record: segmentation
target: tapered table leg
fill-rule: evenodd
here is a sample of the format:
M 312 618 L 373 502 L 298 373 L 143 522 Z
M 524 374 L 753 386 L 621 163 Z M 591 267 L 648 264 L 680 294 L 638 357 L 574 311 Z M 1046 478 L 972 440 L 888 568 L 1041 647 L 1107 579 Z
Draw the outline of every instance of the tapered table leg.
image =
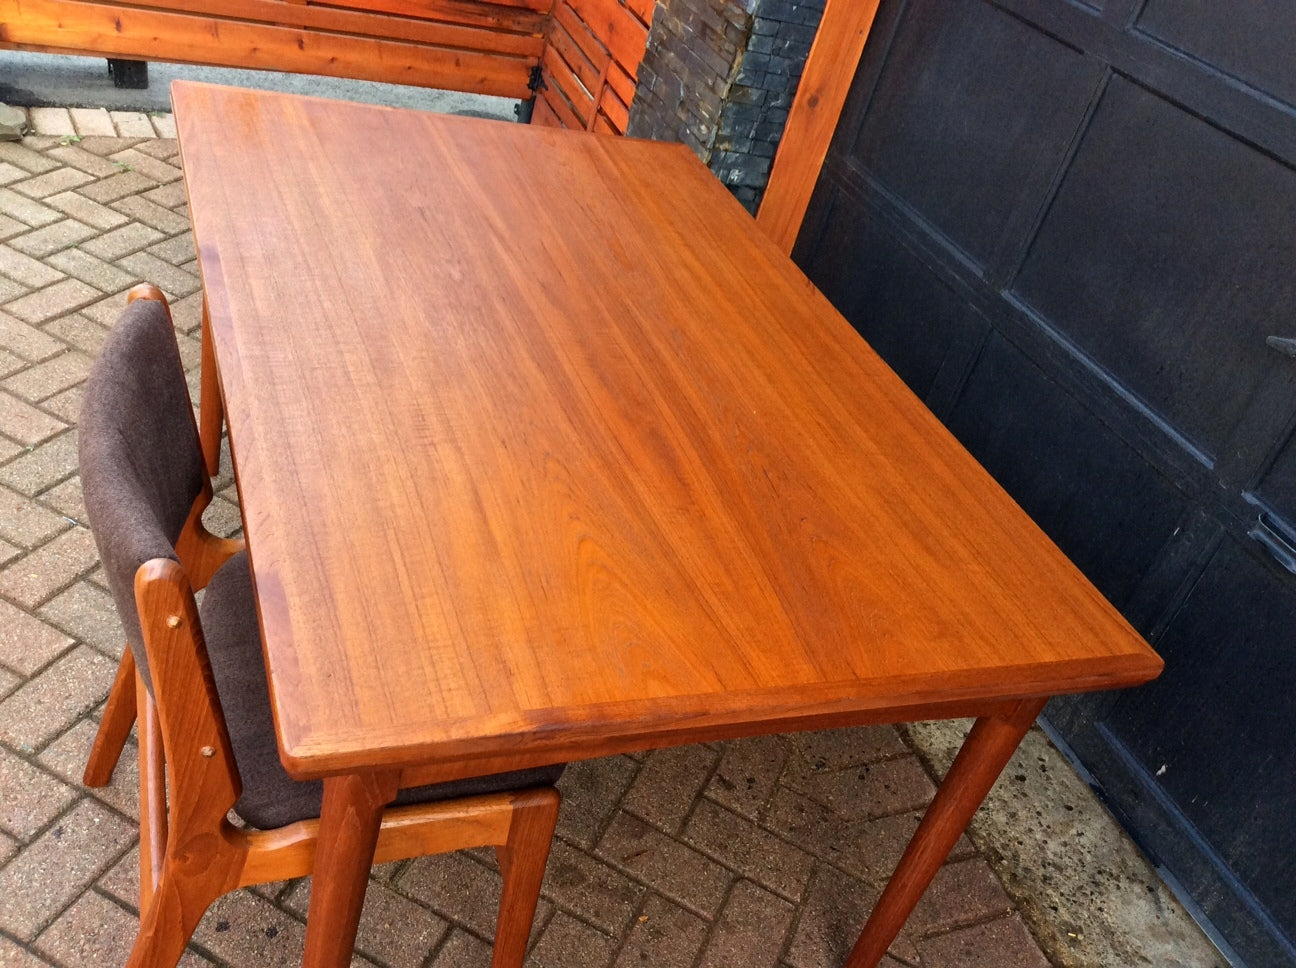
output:
M 359 920 L 384 808 L 395 796 L 397 788 L 394 776 L 383 777 L 365 774 L 326 778 L 308 916 L 303 968 L 347 968 L 351 961 Z
M 846 963 L 845 968 L 874 968 L 878 964 L 1047 700 L 1023 700 L 1008 714 L 977 719 L 863 929 Z
M 204 460 L 209 476 L 216 476 L 219 470 L 220 444 L 224 417 L 223 404 L 207 305 L 205 298 L 202 306 L 200 391 L 200 420 L 199 437 Z

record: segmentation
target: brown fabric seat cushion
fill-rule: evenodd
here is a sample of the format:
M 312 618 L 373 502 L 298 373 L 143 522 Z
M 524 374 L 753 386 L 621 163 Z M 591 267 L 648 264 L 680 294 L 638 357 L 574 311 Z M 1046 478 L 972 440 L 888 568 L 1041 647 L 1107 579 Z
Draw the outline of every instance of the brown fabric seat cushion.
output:
M 174 332 L 164 303 L 145 299 L 130 303 L 105 342 L 86 383 L 79 422 L 79 465 L 87 514 L 126 637 L 146 683 L 151 684 L 134 595 L 134 577 L 140 565 L 154 558 L 176 559 L 174 545 L 206 479 L 189 396 Z
M 320 815 L 323 782 L 297 782 L 288 775 L 279 761 L 248 560 L 244 552 L 233 556 L 214 576 L 205 593 L 200 610 L 209 659 L 244 789 L 234 811 L 246 822 L 258 828 L 269 829 Z M 396 804 L 423 803 L 555 783 L 563 772 L 562 764 L 402 790 Z

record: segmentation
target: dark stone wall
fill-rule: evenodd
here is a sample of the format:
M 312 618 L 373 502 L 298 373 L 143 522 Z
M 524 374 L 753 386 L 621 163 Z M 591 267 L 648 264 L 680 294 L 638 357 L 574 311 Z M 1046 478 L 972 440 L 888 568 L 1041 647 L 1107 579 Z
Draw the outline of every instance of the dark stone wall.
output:
M 658 0 L 645 56 L 639 70 L 639 83 L 630 113 L 628 135 L 686 143 L 752 213 L 758 207 L 810 45 L 822 14 L 824 0 Z

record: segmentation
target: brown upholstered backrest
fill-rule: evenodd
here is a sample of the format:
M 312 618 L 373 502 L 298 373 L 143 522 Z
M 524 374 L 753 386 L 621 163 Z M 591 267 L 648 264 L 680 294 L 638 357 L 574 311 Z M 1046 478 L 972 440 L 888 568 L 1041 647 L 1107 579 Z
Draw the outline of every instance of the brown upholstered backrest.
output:
M 192 406 L 172 324 L 165 304 L 149 298 L 132 301 L 108 338 L 86 384 L 79 425 L 79 458 L 85 504 L 103 565 L 129 644 L 146 683 L 150 683 L 133 586 L 138 566 L 153 558 L 176 558 L 175 545 L 191 509 L 206 482 Z

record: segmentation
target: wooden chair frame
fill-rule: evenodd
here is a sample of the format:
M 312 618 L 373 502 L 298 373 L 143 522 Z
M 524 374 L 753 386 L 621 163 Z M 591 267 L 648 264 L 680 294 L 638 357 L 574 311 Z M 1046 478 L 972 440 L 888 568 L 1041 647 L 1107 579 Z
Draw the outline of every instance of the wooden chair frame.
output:
M 235 827 L 227 817 L 242 790 L 210 668 L 191 586 L 184 568 L 171 559 L 156 559 L 140 566 L 134 586 L 157 703 L 140 720 L 158 729 L 164 749 L 169 798 L 160 788 L 160 771 L 148 769 L 150 787 L 141 803 L 141 927 L 127 968 L 174 966 L 207 907 L 223 893 L 245 886 L 303 876 L 313 871 L 319 821 L 313 818 L 264 832 Z M 560 795 L 552 786 L 386 809 L 374 853 L 378 863 L 479 846 L 495 846 L 503 880 L 492 967 L 521 968 L 558 813 Z

